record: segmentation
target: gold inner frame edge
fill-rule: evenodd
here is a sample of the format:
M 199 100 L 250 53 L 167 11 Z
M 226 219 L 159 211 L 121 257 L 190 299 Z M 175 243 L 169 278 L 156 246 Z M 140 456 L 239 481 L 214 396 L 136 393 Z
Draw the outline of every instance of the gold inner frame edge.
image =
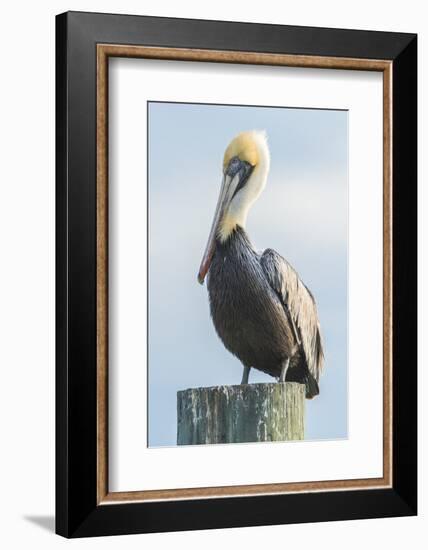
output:
M 96 183 L 97 211 L 96 215 L 97 233 L 96 253 L 97 257 L 97 357 L 96 361 L 97 375 L 97 505 L 106 505 L 114 503 L 207 498 L 216 498 L 309 492 L 386 488 L 392 486 L 392 272 L 392 77 L 393 65 L 392 61 L 345 58 L 216 50 L 97 44 L 97 93 L 96 97 L 97 135 L 97 168 Z M 109 57 L 119 57 L 263 65 L 351 70 L 377 71 L 383 73 L 383 477 L 378 478 L 263 484 L 233 486 L 118 492 L 109 492 L 108 485 L 108 61 Z

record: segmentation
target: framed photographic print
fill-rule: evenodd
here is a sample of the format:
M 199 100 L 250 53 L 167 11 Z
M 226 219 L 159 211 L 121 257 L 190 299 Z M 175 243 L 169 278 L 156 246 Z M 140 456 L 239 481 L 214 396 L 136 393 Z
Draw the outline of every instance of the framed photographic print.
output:
M 57 533 L 72 537 L 413 515 L 417 511 L 416 418 L 416 35 L 407 34 L 68 12 L 57 16 L 57 358 L 56 387 Z

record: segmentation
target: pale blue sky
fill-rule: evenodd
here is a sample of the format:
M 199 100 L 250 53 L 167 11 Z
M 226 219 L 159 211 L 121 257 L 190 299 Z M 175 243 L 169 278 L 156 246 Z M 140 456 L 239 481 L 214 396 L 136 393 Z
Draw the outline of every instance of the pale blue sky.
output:
M 249 214 L 247 231 L 256 249 L 274 248 L 291 263 L 314 295 L 317 302 L 325 348 L 325 370 L 320 383 L 320 396 L 307 402 L 306 439 L 330 439 L 347 437 L 347 235 L 348 213 L 348 117 L 347 111 L 160 103 L 149 103 L 149 446 L 176 445 L 176 392 L 184 388 L 240 383 L 242 364 L 226 350 L 216 334 L 210 318 L 206 286 L 199 286 L 196 277 L 208 235 L 221 181 L 223 152 L 230 140 L 242 130 L 263 129 L 267 133 L 271 157 L 271 168 L 267 186 Z M 251 369 L 250 382 L 275 381 L 271 377 Z

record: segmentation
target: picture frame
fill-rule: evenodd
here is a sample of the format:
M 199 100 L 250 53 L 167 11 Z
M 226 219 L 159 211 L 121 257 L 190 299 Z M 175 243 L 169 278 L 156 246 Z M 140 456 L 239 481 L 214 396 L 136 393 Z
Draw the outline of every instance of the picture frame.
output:
M 356 519 L 415 515 L 417 511 L 417 262 L 416 257 L 417 185 L 417 36 L 413 34 L 301 27 L 73 12 L 69 12 L 56 17 L 56 417 L 56 533 L 66 537 L 78 537 Z M 216 63 L 373 71 L 383 74 L 383 477 L 375 479 L 354 479 L 247 486 L 111 493 L 108 486 L 108 213 L 108 62 L 111 57 L 123 57 Z

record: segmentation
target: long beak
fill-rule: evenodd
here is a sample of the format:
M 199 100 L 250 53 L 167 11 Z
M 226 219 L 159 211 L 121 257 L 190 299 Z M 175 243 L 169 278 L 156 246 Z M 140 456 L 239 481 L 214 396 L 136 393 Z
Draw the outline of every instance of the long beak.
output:
M 198 273 L 198 282 L 202 285 L 209 270 L 214 253 L 216 236 L 218 232 L 219 226 L 224 214 L 231 199 L 231 188 L 234 187 L 231 183 L 232 177 L 225 175 L 222 182 L 220 193 L 215 212 L 208 240 Z

